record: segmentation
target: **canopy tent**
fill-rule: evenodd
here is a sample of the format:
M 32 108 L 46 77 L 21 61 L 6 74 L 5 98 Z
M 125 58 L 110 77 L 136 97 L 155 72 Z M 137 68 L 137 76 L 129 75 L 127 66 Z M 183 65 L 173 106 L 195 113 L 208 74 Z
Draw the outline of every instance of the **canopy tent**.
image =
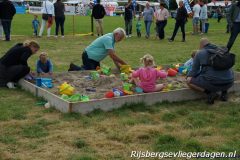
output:
M 225 1 L 215 1 L 217 2 L 212 2 L 207 4 L 208 7 L 215 7 L 213 6 L 219 7 L 217 6 L 225 7 Z M 231 1 L 228 1 L 228 5 L 231 5 Z

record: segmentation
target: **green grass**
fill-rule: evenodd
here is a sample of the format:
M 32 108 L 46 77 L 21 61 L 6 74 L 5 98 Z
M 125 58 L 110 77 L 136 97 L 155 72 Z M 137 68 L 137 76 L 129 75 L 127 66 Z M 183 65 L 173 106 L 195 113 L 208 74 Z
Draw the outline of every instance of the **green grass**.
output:
M 25 160 L 36 159 L 83 160 L 130 159 L 131 150 L 146 151 L 176 151 L 180 150 L 185 151 L 219 151 L 232 152 L 236 149 L 238 154 L 240 153 L 239 133 L 240 98 L 234 94 L 230 96 L 229 103 L 218 102 L 212 106 L 206 105 L 204 100 L 199 100 L 195 101 L 172 103 L 165 102 L 149 106 L 145 104 L 131 104 L 110 112 L 105 112 L 97 110 L 87 115 L 83 115 L 75 113 L 63 114 L 51 108 L 45 109 L 37 104 L 40 100 L 32 95 L 19 89 L 15 90 L 11 90 L 0 88 L 0 160 L 5 159 L 16 159 Z M 152 37 L 147 40 L 143 37 L 138 39 L 134 30 L 134 37 L 125 40 L 116 45 L 116 53 L 134 67 L 140 66 L 139 60 L 145 53 L 149 53 L 153 55 L 158 65 L 162 64 L 181 63 L 185 61 L 190 57 L 191 51 L 198 48 L 199 40 L 202 36 L 199 35 L 195 36 L 190 35 L 191 29 L 191 19 L 186 26 L 186 43 L 180 42 L 181 38 L 181 34 L 179 32 L 174 43 L 170 43 L 166 40 L 160 41 L 155 39 L 152 25 Z M 72 17 L 67 15 L 66 22 L 66 35 L 64 39 L 47 38 L 45 37 L 36 39 L 41 44 L 41 51 L 46 51 L 53 62 L 55 71 L 66 71 L 70 62 L 81 63 L 81 54 L 85 47 L 93 41 L 96 37 L 88 36 L 72 36 Z M 12 36 L 12 41 L 8 43 L 0 41 L 0 54 L 1 56 L 14 44 L 31 38 L 32 32 L 31 25 L 32 15 L 16 15 L 13 21 Z M 226 45 L 229 35 L 224 33 L 226 23 L 224 19 L 218 24 L 215 19 L 210 19 L 210 31 L 206 36 L 214 43 L 222 45 Z M 123 17 L 106 17 L 104 20 L 104 27 L 105 33 L 110 32 L 117 27 L 124 27 Z M 76 33 L 90 33 L 90 17 L 75 17 Z M 174 19 L 169 19 L 166 29 L 166 37 L 171 36 L 174 26 Z M 231 50 L 239 57 L 240 53 L 239 46 L 240 42 L 239 37 Z M 29 60 L 29 64 L 34 71 L 35 68 L 35 62 L 39 55 L 34 55 Z M 111 61 L 108 57 L 103 63 L 113 67 L 113 65 Z M 240 65 L 237 61 L 234 69 L 240 71 Z M 142 32 L 144 36 L 144 26 Z

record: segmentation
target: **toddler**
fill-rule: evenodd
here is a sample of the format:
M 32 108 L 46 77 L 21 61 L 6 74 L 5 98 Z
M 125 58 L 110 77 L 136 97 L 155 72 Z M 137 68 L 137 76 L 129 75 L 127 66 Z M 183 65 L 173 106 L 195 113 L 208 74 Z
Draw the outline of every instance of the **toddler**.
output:
M 33 35 L 36 36 L 38 35 L 38 27 L 40 27 L 40 23 L 38 19 L 38 16 L 36 15 L 34 15 L 34 20 L 32 21 L 32 25 L 33 31 L 34 29 Z
M 51 76 L 53 72 L 53 65 L 50 59 L 47 58 L 47 54 L 44 52 L 42 52 L 39 57 L 39 60 L 37 62 L 36 67 L 38 75 L 45 76 Z
M 145 67 L 140 68 L 132 73 L 132 79 L 135 83 L 138 86 L 142 88 L 144 92 L 153 92 L 160 91 L 166 86 L 163 84 L 156 84 L 156 81 L 160 78 L 165 78 L 167 77 L 167 73 L 163 71 L 158 71 L 158 70 L 154 68 L 154 59 L 150 54 L 146 54 L 140 59 L 144 66 Z

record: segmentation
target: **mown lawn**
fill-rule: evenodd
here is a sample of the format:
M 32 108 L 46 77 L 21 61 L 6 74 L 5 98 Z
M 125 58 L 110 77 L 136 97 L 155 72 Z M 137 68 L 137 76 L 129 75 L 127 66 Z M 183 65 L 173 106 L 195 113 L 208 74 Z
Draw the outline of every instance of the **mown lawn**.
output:
M 0 89 L 0 160 L 5 159 L 36 160 L 51 160 L 55 159 L 64 160 L 101 160 L 130 159 L 131 151 L 135 150 L 142 151 L 176 151 L 180 150 L 185 151 L 217 151 L 232 152 L 236 150 L 240 155 L 240 136 L 239 132 L 240 128 L 240 99 L 238 95 L 231 95 L 228 102 L 217 102 L 212 106 L 207 106 L 204 100 L 174 103 L 164 103 L 148 106 L 141 104 L 125 106 L 123 108 L 106 113 L 98 110 L 88 115 L 73 114 L 63 114 L 53 109 L 45 109 L 37 104 L 40 100 L 32 95 L 19 89 L 15 90 Z M 116 45 L 116 52 L 130 64 L 134 67 L 139 66 L 139 58 L 146 53 L 152 54 L 155 58 L 157 64 L 163 64 L 180 63 L 185 61 L 190 57 L 191 51 L 198 48 L 199 38 L 204 36 L 191 36 L 191 20 L 189 20 L 186 28 L 187 32 L 186 43 L 180 42 L 182 34 L 178 34 L 175 42 L 170 43 L 166 40 L 160 41 L 155 39 L 152 26 L 152 37 L 149 39 L 133 37 L 125 40 Z M 70 62 L 81 63 L 81 54 L 84 48 L 96 37 L 88 36 L 72 36 L 72 17 L 68 16 L 66 22 L 66 35 L 64 39 L 60 38 L 56 39 L 53 37 L 48 39 L 45 37 L 36 39 L 41 44 L 41 51 L 46 51 L 53 62 L 55 71 L 66 71 Z M 14 44 L 31 38 L 32 32 L 31 25 L 32 15 L 18 15 L 14 18 L 12 31 L 13 33 L 12 41 L 8 43 L 0 41 L 0 56 Z M 214 19 L 210 21 L 210 28 L 209 32 L 206 36 L 214 43 L 222 45 L 226 45 L 229 35 L 225 33 L 225 18 L 219 23 Z M 114 28 L 124 26 L 123 17 L 106 17 L 104 20 L 104 27 L 106 32 L 111 32 Z M 76 33 L 90 33 L 90 17 L 75 17 L 76 23 Z M 166 28 L 166 38 L 171 35 L 174 25 L 174 21 L 170 19 Z M 240 53 L 239 45 L 240 43 L 239 37 L 231 50 L 239 57 Z M 34 71 L 34 64 L 39 55 L 35 55 L 29 59 L 29 63 Z M 103 63 L 113 67 L 111 60 L 106 59 Z M 234 69 L 240 71 L 240 65 L 238 60 Z M 144 27 L 141 32 L 144 33 Z

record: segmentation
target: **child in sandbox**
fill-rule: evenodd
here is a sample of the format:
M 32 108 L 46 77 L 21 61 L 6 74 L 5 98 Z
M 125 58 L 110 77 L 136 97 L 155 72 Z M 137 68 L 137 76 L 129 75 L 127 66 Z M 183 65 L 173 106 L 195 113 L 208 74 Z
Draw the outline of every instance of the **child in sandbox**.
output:
M 149 54 L 145 54 L 140 60 L 142 64 L 143 62 L 144 67 L 142 67 L 132 73 L 132 81 L 138 86 L 142 88 L 144 92 L 153 92 L 160 91 L 166 86 L 163 84 L 156 84 L 157 79 L 161 78 L 165 78 L 167 77 L 167 73 L 163 71 L 160 71 L 154 68 L 154 58 Z
M 193 64 L 193 60 L 198 51 L 199 50 L 194 50 L 193 52 L 192 50 L 191 58 L 187 61 L 184 63 L 184 67 L 186 67 L 190 69 L 191 69 Z
M 50 59 L 48 59 L 48 57 L 46 53 L 44 52 L 42 52 L 39 57 L 39 60 L 37 60 L 36 67 L 38 76 L 51 76 L 53 72 L 53 65 Z

